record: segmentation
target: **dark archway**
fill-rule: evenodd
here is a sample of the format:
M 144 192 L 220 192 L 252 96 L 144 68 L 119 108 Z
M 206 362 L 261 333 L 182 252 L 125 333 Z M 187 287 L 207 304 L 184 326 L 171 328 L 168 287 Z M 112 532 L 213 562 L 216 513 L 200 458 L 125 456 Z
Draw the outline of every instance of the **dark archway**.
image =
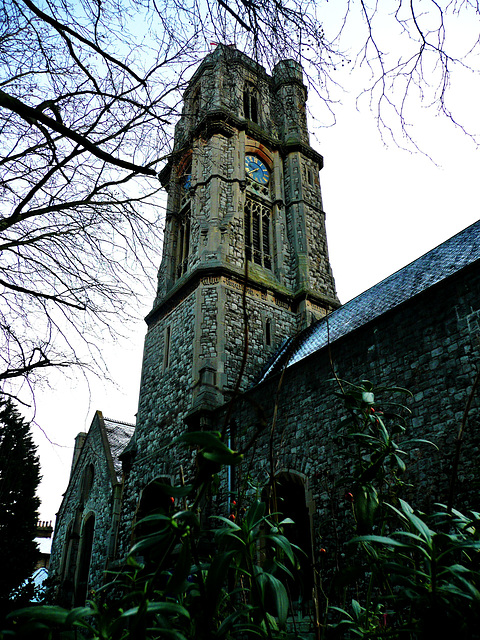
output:
M 79 558 L 77 569 L 77 574 L 75 588 L 75 606 L 82 606 L 85 602 L 87 596 L 88 586 L 88 581 L 91 562 L 93 544 L 95 527 L 95 517 L 91 513 L 84 522 L 80 543 Z
M 74 582 L 78 549 L 79 539 L 78 532 L 75 532 L 74 520 L 70 520 L 65 537 L 59 574 L 60 579 L 57 596 L 57 602 L 62 606 L 70 607 L 73 603 L 74 593 Z
M 172 499 L 168 492 L 168 488 L 172 486 L 169 478 L 159 477 L 154 480 L 144 487 L 142 491 L 141 496 L 136 515 L 136 523 L 138 523 L 144 518 L 155 513 L 168 514 L 172 505 Z M 136 525 L 133 539 L 137 539 L 151 533 L 156 527 L 148 523 L 141 523 Z
M 302 606 L 312 600 L 312 594 L 314 583 L 312 552 L 311 520 L 307 504 L 305 484 L 300 475 L 289 473 L 280 473 L 275 479 L 275 485 L 276 505 L 272 504 L 272 509 L 280 512 L 283 518 L 290 518 L 295 524 L 285 525 L 285 534 L 290 542 L 298 546 L 303 552 L 297 552 L 298 562 L 298 568 L 294 581 L 287 577 L 287 582 L 292 603 L 298 603 Z

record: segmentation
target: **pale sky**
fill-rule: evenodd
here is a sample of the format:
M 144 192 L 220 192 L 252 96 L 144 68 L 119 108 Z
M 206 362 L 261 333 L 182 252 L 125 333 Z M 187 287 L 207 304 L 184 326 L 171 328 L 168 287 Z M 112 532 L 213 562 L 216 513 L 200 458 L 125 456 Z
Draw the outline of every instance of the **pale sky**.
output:
M 480 155 L 473 141 L 451 123 L 420 108 L 414 114 L 415 125 L 411 133 L 428 156 L 400 149 L 393 144 L 386 147 L 381 140 L 373 118 L 364 100 L 360 113 L 356 110 L 354 96 L 345 95 L 345 107 L 336 106 L 337 124 L 327 128 L 316 128 L 310 143 L 324 156 L 325 167 L 320 174 L 327 225 L 330 258 L 340 300 L 345 302 L 447 239 L 479 218 Z M 96 408 L 102 410 L 106 417 L 134 423 L 137 404 L 145 323 L 140 319 L 127 338 L 114 345 L 105 343 L 104 356 L 117 387 L 90 377 L 89 384 L 82 378 L 67 380 L 63 372 L 52 372 L 49 389 L 38 390 L 35 438 L 40 448 L 43 478 L 40 492 L 42 503 L 40 514 L 41 520 L 53 520 L 67 485 L 75 434 L 89 429 Z M 480 96 L 478 82 L 472 83 L 466 77 L 458 92 L 458 104 L 466 123 L 479 134 Z M 151 295 L 141 301 L 144 315 L 151 309 L 155 292 L 152 285 Z M 311 94 L 310 108 L 315 113 L 319 112 Z

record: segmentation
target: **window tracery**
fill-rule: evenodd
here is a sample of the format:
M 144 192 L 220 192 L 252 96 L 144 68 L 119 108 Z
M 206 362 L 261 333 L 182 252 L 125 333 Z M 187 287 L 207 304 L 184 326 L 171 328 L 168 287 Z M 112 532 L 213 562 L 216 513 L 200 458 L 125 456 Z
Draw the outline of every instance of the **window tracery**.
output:
M 179 178 L 179 213 L 175 216 L 173 221 L 174 243 L 174 279 L 180 278 L 187 270 L 190 251 L 191 204 L 191 197 L 192 193 L 191 184 L 191 178 L 192 166 L 190 161 L 184 169 L 183 169 Z
M 244 208 L 245 253 L 246 259 L 267 269 L 272 269 L 273 261 L 273 215 L 270 195 L 271 183 L 270 174 L 267 181 L 256 179 L 256 171 L 246 171 L 247 191 Z
M 245 226 L 245 250 L 247 259 L 268 269 L 272 269 L 272 214 L 271 207 L 247 195 L 246 199 L 244 212 Z

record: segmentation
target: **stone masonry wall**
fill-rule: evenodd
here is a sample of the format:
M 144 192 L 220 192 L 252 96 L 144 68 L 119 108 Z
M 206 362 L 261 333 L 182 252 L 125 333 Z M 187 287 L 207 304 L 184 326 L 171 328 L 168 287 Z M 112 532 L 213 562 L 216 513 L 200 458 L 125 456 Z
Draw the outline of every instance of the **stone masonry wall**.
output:
M 241 386 L 242 389 L 248 388 L 259 375 L 269 358 L 276 352 L 287 337 L 293 335 L 296 330 L 296 318 L 295 314 L 270 300 L 265 293 L 265 300 L 251 296 L 247 296 L 247 307 L 249 334 L 249 344 L 247 364 Z M 233 391 L 243 357 L 244 331 L 242 297 L 242 292 L 225 287 L 225 369 L 227 380 L 227 388 Z M 266 323 L 270 320 L 270 331 L 271 345 L 266 345 Z
M 321 546 L 329 553 L 335 545 L 332 524 L 340 531 L 352 523 L 351 504 L 344 499 L 345 486 L 336 488 L 334 482 L 348 474 L 348 461 L 336 438 L 337 429 L 347 412 L 334 394 L 338 387 L 332 382 L 330 354 L 338 377 L 355 383 L 367 379 L 377 385 L 406 387 L 414 394 L 407 404 L 412 412 L 409 437 L 425 438 L 435 443 L 439 450 L 427 445 L 411 448 L 405 481 L 413 483 L 413 488 L 407 490 L 407 496 L 417 508 L 429 509 L 437 502 L 446 502 L 455 440 L 476 372 L 479 359 L 480 317 L 480 274 L 477 266 L 434 287 L 332 344 L 330 350 L 325 348 L 287 369 L 280 388 L 275 439 L 273 445 L 276 472 L 293 471 L 304 475 L 307 489 L 314 501 L 313 528 L 317 549 Z M 478 487 L 480 455 L 480 404 L 477 392 L 471 410 L 460 462 L 456 506 L 480 510 Z M 238 436 L 237 449 L 249 439 L 258 424 L 257 403 L 271 421 L 280 378 L 276 376 L 250 391 L 238 402 L 233 417 Z M 251 475 L 260 485 L 267 481 L 269 460 L 268 433 L 258 438 Z
M 81 547 L 83 524 L 92 513 L 95 518 L 95 526 L 89 577 L 90 584 L 98 586 L 102 584 L 104 577 L 106 553 L 110 539 L 111 527 L 111 514 L 113 494 L 111 480 L 105 457 L 98 453 L 103 451 L 102 436 L 97 424 L 96 428 L 92 427 L 85 442 L 78 462 L 75 467 L 68 487 L 57 516 L 54 539 L 52 545 L 51 563 L 49 573 L 59 578 L 67 540 L 67 531 L 71 525 L 75 538 L 80 543 L 75 545 L 78 552 Z M 90 463 L 94 468 L 94 477 L 92 487 L 86 500 L 81 501 L 83 473 Z M 66 574 L 65 579 L 73 583 L 73 570 L 76 563 L 72 562 L 71 571 Z
M 141 388 L 136 432 L 134 437 L 135 445 L 133 464 L 126 478 L 123 499 L 120 541 L 120 554 L 126 550 L 130 541 L 132 524 L 138 506 L 141 490 L 151 481 L 159 476 L 178 478 L 178 461 L 168 446 L 172 440 L 185 430 L 184 418 L 191 407 L 193 376 L 193 367 L 195 295 L 193 292 L 169 314 L 151 327 L 148 332 L 145 341 Z M 170 344 L 167 367 L 166 365 L 167 329 L 170 333 Z

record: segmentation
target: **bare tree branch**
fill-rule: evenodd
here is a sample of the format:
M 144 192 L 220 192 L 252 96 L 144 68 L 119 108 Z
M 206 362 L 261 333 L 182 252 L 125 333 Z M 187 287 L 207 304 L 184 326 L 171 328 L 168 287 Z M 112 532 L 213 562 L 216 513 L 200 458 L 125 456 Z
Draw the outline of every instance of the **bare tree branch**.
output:
M 38 126 L 38 122 L 43 123 L 51 129 L 76 142 L 97 157 L 109 163 L 134 172 L 152 176 L 157 175 L 154 170 L 131 163 L 115 157 L 99 148 L 98 145 L 91 142 L 85 137 L 73 130 L 65 126 L 57 119 L 53 119 L 44 114 L 40 108 L 32 108 L 15 98 L 0 90 L 0 107 L 8 109 L 16 113 L 25 120 L 33 125 Z

